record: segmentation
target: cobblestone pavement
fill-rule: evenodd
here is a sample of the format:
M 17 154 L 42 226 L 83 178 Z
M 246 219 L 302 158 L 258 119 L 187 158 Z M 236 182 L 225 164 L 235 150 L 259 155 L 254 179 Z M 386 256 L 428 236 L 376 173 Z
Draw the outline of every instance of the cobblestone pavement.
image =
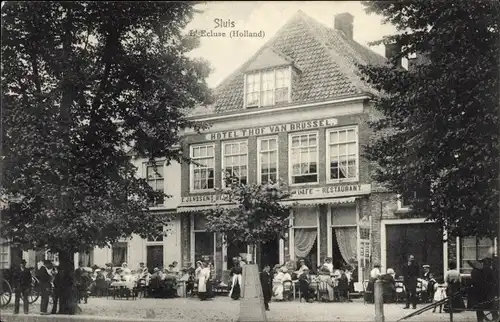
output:
M 81 304 L 82 315 L 93 316 L 103 316 L 119 318 L 150 318 L 166 321 L 237 321 L 239 310 L 239 301 L 234 301 L 227 297 L 218 297 L 208 301 L 200 301 L 196 298 L 158 299 L 140 299 L 132 300 L 104 298 L 90 298 L 88 304 Z M 292 302 L 270 302 L 271 311 L 267 312 L 268 322 L 292 321 L 374 321 L 374 304 L 365 304 L 360 300 L 356 300 L 352 303 L 308 303 L 296 301 Z M 404 310 L 402 304 L 386 304 L 384 308 L 385 322 L 394 322 L 413 311 L 414 310 Z M 438 314 L 429 311 L 420 315 L 406 320 L 412 322 L 420 321 L 431 322 L 440 322 L 449 321 L 449 314 L 444 313 Z M 474 311 L 454 314 L 454 322 L 476 322 Z M 35 304 L 29 308 L 33 315 L 39 313 L 39 305 Z M 10 305 L 3 312 L 12 312 L 14 306 Z

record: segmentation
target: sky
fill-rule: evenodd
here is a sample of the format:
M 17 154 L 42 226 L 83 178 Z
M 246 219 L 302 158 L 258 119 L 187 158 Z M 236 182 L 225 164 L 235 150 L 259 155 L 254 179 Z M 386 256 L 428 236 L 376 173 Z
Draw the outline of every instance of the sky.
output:
M 339 13 L 348 12 L 354 16 L 354 24 L 353 39 L 367 47 L 369 42 L 379 40 L 386 35 L 394 34 L 396 30 L 393 26 L 382 24 L 382 17 L 373 14 L 369 15 L 365 13 L 363 5 L 358 1 L 248 1 L 235 2 L 223 1 L 216 2 L 210 2 L 196 6 L 204 12 L 197 14 L 187 27 L 185 31 L 194 30 L 203 30 L 226 33 L 226 37 L 202 37 L 200 46 L 188 54 L 192 57 L 200 57 L 209 61 L 213 70 L 207 81 L 210 87 L 215 87 L 253 55 L 259 48 L 275 35 L 276 31 L 286 23 L 297 11 L 301 10 L 314 19 L 328 26 L 333 27 L 334 16 Z M 247 30 L 251 32 L 264 31 L 265 35 L 263 38 L 230 38 L 228 35 L 231 30 Z M 230 20 L 234 22 L 235 28 L 216 28 L 215 18 L 224 21 Z M 384 56 L 384 45 L 369 47 L 376 52 Z

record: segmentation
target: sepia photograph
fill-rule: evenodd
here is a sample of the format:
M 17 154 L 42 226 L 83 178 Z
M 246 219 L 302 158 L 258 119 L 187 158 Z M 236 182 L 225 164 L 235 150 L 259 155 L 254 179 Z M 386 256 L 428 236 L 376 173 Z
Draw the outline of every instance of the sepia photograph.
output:
M 394 0 L 382 1 L 1 1 L 0 279 L 0 322 L 170 321 L 297 322 L 341 321 L 362 322 L 500 322 L 500 220 L 500 2 L 493 0 Z

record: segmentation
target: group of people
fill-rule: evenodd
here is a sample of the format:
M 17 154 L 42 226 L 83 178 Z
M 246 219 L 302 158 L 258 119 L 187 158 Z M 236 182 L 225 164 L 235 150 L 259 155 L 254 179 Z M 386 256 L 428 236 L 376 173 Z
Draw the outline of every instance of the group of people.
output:
M 271 273 L 272 277 L 272 298 L 277 301 L 285 300 L 292 294 L 294 281 L 299 284 L 300 295 L 308 302 L 313 302 L 319 289 L 326 291 L 321 294 L 322 300 L 331 301 L 337 300 L 340 301 L 349 301 L 348 294 L 354 283 L 352 276 L 353 269 L 349 266 L 339 267 L 335 267 L 332 262 L 332 258 L 327 257 L 317 271 L 310 270 L 304 259 L 300 259 L 296 266 L 291 262 L 280 265 L 275 265 Z M 290 266 L 295 269 L 290 270 Z
M 424 274 L 420 275 L 420 266 L 416 263 L 414 255 L 409 255 L 407 263 L 403 267 L 402 273 L 405 298 L 406 298 L 405 309 L 410 309 L 410 304 L 414 310 L 417 306 L 418 294 L 420 290 L 420 297 L 424 303 L 432 299 L 434 303 L 441 302 L 434 307 L 433 312 L 439 307 L 439 312 L 452 310 L 456 313 L 462 312 L 465 308 L 463 297 L 467 296 L 467 307 L 476 311 L 478 322 L 484 322 L 484 311 L 491 311 L 494 321 L 499 320 L 498 308 L 499 266 L 498 256 L 494 259 L 488 257 L 474 263 L 469 261 L 469 265 L 473 268 L 470 277 L 470 285 L 465 286 L 455 261 L 449 261 L 448 270 L 443 277 L 436 277 L 431 271 L 429 265 L 422 265 Z M 381 274 L 380 265 L 376 263 L 370 273 L 370 278 L 367 291 L 373 291 L 374 282 L 379 279 L 385 282 L 383 286 L 388 288 L 389 293 L 396 292 L 396 275 L 393 269 L 389 268 L 386 274 Z M 443 304 L 442 300 L 452 296 L 450 301 Z M 448 303 L 451 302 L 451 309 Z

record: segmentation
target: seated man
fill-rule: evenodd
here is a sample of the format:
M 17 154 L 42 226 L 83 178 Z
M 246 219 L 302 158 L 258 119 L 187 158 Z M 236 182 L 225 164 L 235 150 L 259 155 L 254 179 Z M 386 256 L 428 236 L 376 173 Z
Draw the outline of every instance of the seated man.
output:
M 299 277 L 299 286 L 302 298 L 303 296 L 307 302 L 312 302 L 314 299 L 315 292 L 315 288 L 311 286 L 311 281 L 312 283 L 311 277 L 309 273 L 309 269 L 305 268 L 302 273 Z

